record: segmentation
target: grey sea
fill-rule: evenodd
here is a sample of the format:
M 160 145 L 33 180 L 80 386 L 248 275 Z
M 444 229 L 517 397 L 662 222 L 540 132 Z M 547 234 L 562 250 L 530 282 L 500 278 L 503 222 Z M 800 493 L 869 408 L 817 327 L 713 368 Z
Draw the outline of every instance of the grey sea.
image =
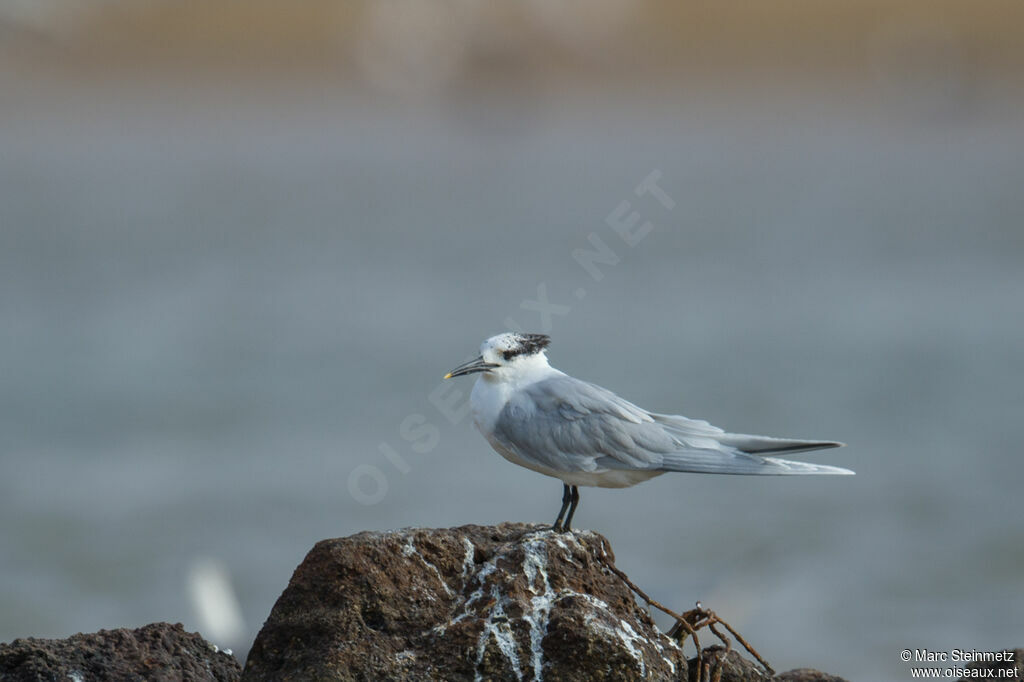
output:
M 369 529 L 553 520 L 561 484 L 514 466 L 494 454 L 465 415 L 471 381 L 440 381 L 486 337 L 510 327 L 552 334 L 551 364 L 651 409 L 703 419 L 737 432 L 845 441 L 849 447 L 805 457 L 857 470 L 857 477 L 758 478 L 668 475 L 627 490 L 584 490 L 576 524 L 608 535 L 623 569 L 657 600 L 682 610 L 699 600 L 728 620 L 780 670 L 809 665 L 854 679 L 903 679 L 899 650 L 1013 647 L 1024 639 L 1024 526 L 1022 522 L 1020 428 L 1024 405 L 1024 140 L 1018 118 L 997 107 L 925 117 L 899 109 L 891 115 L 799 106 L 736 110 L 673 96 L 637 110 L 626 98 L 597 107 L 585 96 L 382 109 L 302 85 L 267 102 L 137 83 L 131 93 L 64 90 L 60 97 L 7 98 L 0 130 L 0 641 L 167 621 L 205 628 L 192 593 L 196 566 L 220 565 L 229 576 L 245 624 L 230 645 L 241 655 L 312 543 Z

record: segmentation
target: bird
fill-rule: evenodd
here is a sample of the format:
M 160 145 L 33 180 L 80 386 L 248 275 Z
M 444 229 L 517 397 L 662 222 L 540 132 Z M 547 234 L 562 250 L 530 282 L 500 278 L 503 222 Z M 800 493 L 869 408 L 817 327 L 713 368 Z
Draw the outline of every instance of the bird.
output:
M 568 533 L 580 500 L 579 486 L 619 488 L 632 486 L 669 472 L 681 472 L 747 475 L 854 474 L 851 470 L 778 458 L 780 454 L 842 447 L 841 442 L 787 439 L 727 432 L 702 420 L 650 412 L 597 385 L 574 378 L 550 365 L 546 354 L 551 338 L 546 334 L 506 332 L 488 338 L 481 344 L 479 355 L 447 372 L 444 379 L 479 373 L 470 396 L 470 409 L 475 425 L 497 453 L 514 464 L 560 480 L 563 485 L 562 505 L 551 530 Z

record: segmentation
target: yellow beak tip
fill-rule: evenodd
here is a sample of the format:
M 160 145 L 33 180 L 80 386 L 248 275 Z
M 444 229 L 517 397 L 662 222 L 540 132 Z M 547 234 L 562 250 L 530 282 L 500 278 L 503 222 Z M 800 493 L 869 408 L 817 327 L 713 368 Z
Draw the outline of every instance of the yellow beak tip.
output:
M 443 379 L 448 379 L 452 377 L 452 375 L 450 372 L 443 377 Z

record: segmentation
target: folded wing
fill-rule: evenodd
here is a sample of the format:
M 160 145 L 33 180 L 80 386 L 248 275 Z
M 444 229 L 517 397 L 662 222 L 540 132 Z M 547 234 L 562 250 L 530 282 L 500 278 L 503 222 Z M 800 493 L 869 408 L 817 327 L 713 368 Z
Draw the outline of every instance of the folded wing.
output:
M 522 458 L 547 468 L 563 472 L 598 472 L 608 470 L 639 470 L 754 475 L 825 474 L 853 474 L 848 469 L 779 459 L 776 454 L 837 447 L 842 444 L 829 441 L 807 441 L 728 433 L 704 421 L 677 416 L 650 413 L 601 387 L 560 374 L 530 385 L 516 392 L 502 411 L 495 426 L 494 437 Z

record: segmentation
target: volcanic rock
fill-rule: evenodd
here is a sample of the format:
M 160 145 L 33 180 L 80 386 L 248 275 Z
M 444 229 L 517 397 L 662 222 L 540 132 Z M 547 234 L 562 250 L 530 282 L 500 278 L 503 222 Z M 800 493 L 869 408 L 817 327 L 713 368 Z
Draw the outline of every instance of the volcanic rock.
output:
M 678 644 L 660 631 L 619 574 L 613 571 L 614 557 L 607 539 L 593 532 L 554 533 L 545 526 L 506 523 L 493 527 L 470 526 L 448 529 L 407 529 L 385 532 L 365 532 L 345 538 L 321 541 L 310 551 L 279 598 L 250 651 L 242 678 L 246 682 L 301 680 L 549 680 L 650 680 L 703 681 L 694 657 L 689 662 Z M 763 682 L 774 679 L 796 682 L 842 682 L 840 678 L 802 668 L 773 678 L 762 666 L 715 645 L 703 650 L 702 663 L 721 663 L 703 673 L 722 682 Z
M 365 532 L 346 538 L 320 541 L 307 555 L 273 609 L 250 652 L 243 675 L 246 681 L 323 679 L 338 680 L 487 680 L 686 680 L 686 657 L 674 642 L 658 630 L 648 613 L 636 603 L 631 591 L 604 563 L 614 559 L 604 537 L 584 530 L 560 535 L 542 526 L 506 523 L 495 527 L 466 526 L 452 529 L 410 529 L 388 532 Z
M 0 643 L 0 679 L 4 682 L 85 682 L 95 680 L 115 680 L 127 682 L 187 680 L 199 682 L 234 682 L 240 679 L 241 666 L 230 653 L 221 652 L 197 634 L 186 632 L 181 624 L 155 623 L 136 629 L 101 630 L 95 633 L 74 635 L 66 639 L 22 638 L 9 643 Z

